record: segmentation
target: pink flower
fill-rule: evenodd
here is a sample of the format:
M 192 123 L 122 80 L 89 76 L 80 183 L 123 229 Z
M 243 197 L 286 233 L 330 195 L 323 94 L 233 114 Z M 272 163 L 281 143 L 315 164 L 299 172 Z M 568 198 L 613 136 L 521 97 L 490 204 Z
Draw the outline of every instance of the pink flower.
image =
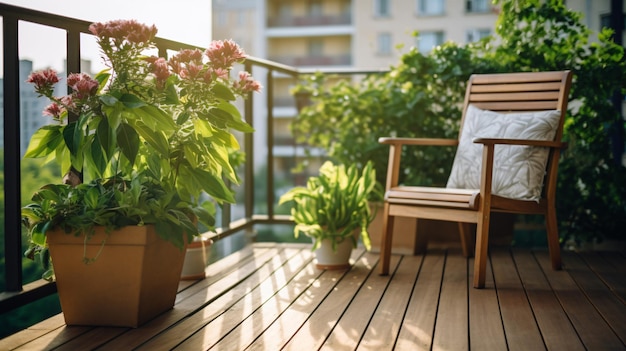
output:
M 157 58 L 151 65 L 152 72 L 155 76 L 158 88 L 161 89 L 164 87 L 166 81 L 170 75 L 170 70 L 169 72 L 167 61 L 163 58 Z
M 55 102 L 53 102 L 44 109 L 43 114 L 45 116 L 51 116 L 55 119 L 59 120 L 61 114 L 65 109 Z
M 174 60 L 183 63 L 201 63 L 202 61 L 202 51 L 198 49 L 181 49 L 173 58 Z
M 229 74 L 228 70 L 221 68 L 216 68 L 218 69 L 214 69 L 213 71 L 216 77 L 226 80 L 230 79 L 229 78 Z
M 206 50 L 205 53 L 214 67 L 217 68 L 221 68 L 230 69 L 234 63 L 239 62 L 245 58 L 246 56 L 243 50 L 232 40 L 218 40 L 212 42 Z
M 233 88 L 243 93 L 249 93 L 254 91 L 259 92 L 262 88 L 261 84 L 257 81 L 253 79 L 249 72 L 241 71 L 239 74 L 239 81 L 235 81 L 233 84 Z
M 194 63 L 190 63 L 187 65 L 189 76 L 189 78 L 194 79 L 199 75 L 203 67 L 200 63 L 200 65 Z
M 45 70 L 37 71 L 30 74 L 26 81 L 26 82 L 35 84 L 35 90 L 42 95 L 46 95 L 45 92 L 51 92 L 55 84 L 59 82 L 59 78 L 56 72 L 52 69 L 47 69 Z
M 70 95 L 65 95 L 67 96 L 63 96 L 60 100 L 63 106 L 65 106 L 66 109 L 73 111 L 75 111 L 77 107 L 72 96 Z
M 89 25 L 89 31 L 101 40 L 113 39 L 115 41 L 120 42 L 125 40 L 131 43 L 138 44 L 146 44 L 152 42 L 156 35 L 157 29 L 154 25 L 148 26 L 140 23 L 135 20 L 115 20 L 104 23 L 99 22 Z
M 183 64 L 180 62 L 173 59 L 168 60 L 168 64 L 171 68 L 172 72 L 176 74 L 180 74 L 180 73 L 184 68 Z
M 99 83 L 88 75 L 84 73 L 73 73 L 68 76 L 67 80 L 68 86 L 72 88 L 75 93 L 77 98 L 82 100 L 95 95 L 99 86 Z

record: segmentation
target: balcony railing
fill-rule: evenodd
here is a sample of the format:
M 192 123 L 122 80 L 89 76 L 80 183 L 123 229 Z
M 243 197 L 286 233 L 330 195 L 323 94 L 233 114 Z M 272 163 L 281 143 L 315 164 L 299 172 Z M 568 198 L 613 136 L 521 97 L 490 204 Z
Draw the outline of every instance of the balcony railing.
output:
M 20 145 L 20 119 L 14 116 L 20 116 L 19 63 L 18 43 L 19 33 L 19 22 L 29 22 L 63 30 L 66 34 L 66 72 L 80 72 L 81 54 L 80 35 L 88 33 L 89 22 L 0 3 L 0 14 L 3 23 L 4 145 L 4 212 L 5 224 L 4 228 L 6 292 L 0 292 L 0 314 L 38 300 L 56 292 L 55 284 L 40 280 L 25 285 L 22 274 L 21 196 Z M 275 214 L 274 209 L 276 201 L 274 194 L 274 145 L 276 140 L 274 136 L 274 78 L 289 76 L 296 78 L 301 75 L 313 73 L 314 69 L 300 70 L 290 66 L 258 58 L 248 57 L 244 63 L 244 69 L 251 72 L 264 83 L 263 93 L 249 96 L 244 103 L 243 111 L 244 119 L 259 131 L 265 130 L 264 134 L 254 133 L 245 135 L 243 142 L 247 166 L 241 175 L 244 195 L 242 217 L 232 218 L 229 204 L 222 209 L 221 227 L 211 235 L 213 239 L 217 240 L 252 229 L 255 224 L 290 224 L 289 217 Z M 193 49 L 198 47 L 191 45 L 157 37 L 156 42 L 160 56 L 166 56 L 167 50 Z M 264 159 L 259 162 L 267 165 L 265 189 L 256 189 L 254 179 L 254 169 L 255 159 L 261 154 Z M 360 76 L 370 73 L 380 73 L 380 71 L 340 70 L 332 70 L 331 74 L 356 75 Z M 256 192 L 267 194 L 264 205 L 258 207 L 268 209 L 262 213 L 254 208 Z M 258 137 L 266 140 L 265 150 L 255 150 L 254 141 Z M 265 116 L 264 126 L 259 125 L 255 116 Z M 265 103 L 257 103 L 257 99 L 264 99 Z
M 270 17 L 268 20 L 268 27 L 292 27 L 315 26 L 326 26 L 347 25 L 351 24 L 351 14 L 341 14 L 339 15 L 330 15 L 308 16 L 290 16 Z
M 349 54 L 344 55 L 324 56 L 280 56 L 270 57 L 271 60 L 277 61 L 292 66 L 350 66 L 353 57 Z

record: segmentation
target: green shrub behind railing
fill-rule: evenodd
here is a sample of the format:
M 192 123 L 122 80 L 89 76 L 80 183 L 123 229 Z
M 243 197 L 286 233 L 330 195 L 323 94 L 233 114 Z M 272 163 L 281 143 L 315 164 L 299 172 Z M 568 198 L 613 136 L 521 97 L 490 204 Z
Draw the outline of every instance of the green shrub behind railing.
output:
M 311 93 L 312 104 L 302 110 L 292 127 L 299 140 L 327 150 L 328 156 L 342 163 L 363 166 L 369 159 L 374 162 L 378 181 L 384 184 L 389 148 L 377 143 L 378 138 L 387 136 L 455 138 L 458 131 L 466 82 L 472 73 L 531 71 L 573 70 L 574 77 L 564 135 L 569 147 L 563 154 L 560 164 L 557 203 L 561 237 L 584 241 L 606 238 L 625 238 L 623 229 L 626 225 L 626 169 L 612 153 L 612 148 L 623 150 L 624 120 L 610 101 L 613 94 L 625 90 L 626 70 L 623 58 L 624 49 L 610 40 L 610 31 L 601 31 L 593 43 L 589 43 L 591 32 L 580 20 L 580 15 L 566 9 L 560 0 L 538 1 L 501 0 L 501 13 L 496 26 L 497 38 L 487 38 L 480 42 L 464 45 L 447 43 L 426 54 L 413 49 L 402 55 L 400 62 L 387 73 L 372 75 L 355 85 L 346 81 L 331 85 L 323 84 L 327 76 L 319 74 L 310 76 L 304 85 Z M 403 151 L 403 170 L 400 181 L 406 184 L 445 185 L 455 150 L 439 148 L 413 148 Z

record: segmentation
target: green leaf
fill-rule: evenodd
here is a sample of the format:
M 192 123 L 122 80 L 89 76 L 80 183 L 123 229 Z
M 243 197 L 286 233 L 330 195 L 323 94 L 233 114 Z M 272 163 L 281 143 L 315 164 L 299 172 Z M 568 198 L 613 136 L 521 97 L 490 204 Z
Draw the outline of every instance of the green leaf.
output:
M 156 107 L 149 105 L 145 105 L 140 108 L 132 110 L 132 113 L 137 116 L 140 121 L 144 123 L 153 130 L 159 130 L 168 133 L 171 131 L 176 130 L 177 127 L 174 121 L 172 116 L 164 111 Z
M 108 80 L 111 76 L 110 72 L 109 74 L 110 69 L 105 69 L 96 74 L 94 78 L 99 84 L 98 90 L 99 92 L 105 87 Z
M 117 140 L 120 148 L 122 152 L 132 165 L 134 164 L 138 153 L 139 147 L 139 136 L 135 130 L 129 125 L 125 123 L 121 123 L 117 130 Z
M 102 177 L 102 176 L 106 170 L 107 164 L 107 159 L 110 159 L 110 157 L 105 157 L 102 147 L 96 142 L 92 142 L 90 152 L 87 156 L 87 160 L 90 162 L 93 167 L 86 167 L 95 172 L 98 177 Z
M 216 82 L 212 89 L 212 91 L 217 98 L 223 99 L 228 101 L 232 101 L 236 99 L 235 95 L 233 93 L 230 88 L 221 83 L 217 82 Z
M 95 132 L 96 140 L 101 147 L 108 160 L 112 157 L 114 150 L 115 136 L 107 118 L 102 118 Z
M 69 150 L 72 155 L 77 155 L 79 151 L 80 147 L 82 143 L 82 134 L 80 128 L 77 128 L 79 122 L 70 122 L 63 131 L 63 136 L 66 144 Z
M 113 96 L 109 94 L 104 94 L 99 97 L 99 99 L 104 105 L 113 107 L 117 104 L 118 100 L 118 99 Z
M 189 177 L 199 184 L 204 191 L 216 200 L 221 202 L 224 201 L 231 203 L 235 203 L 235 200 L 231 190 L 226 186 L 223 180 L 210 172 L 197 169 L 191 169 L 189 172 Z M 186 176 L 181 174 L 183 179 Z
M 166 104 L 175 105 L 179 103 L 178 92 L 177 94 L 176 88 L 174 84 L 170 84 L 169 79 L 165 87 L 165 102 Z
M 125 107 L 132 109 L 138 108 L 140 107 L 147 106 L 145 102 L 135 95 L 127 93 L 125 93 L 120 97 L 119 101 L 121 101 Z
M 63 140 L 63 126 L 59 125 L 49 125 L 41 128 L 34 133 L 31 138 L 27 149 L 24 156 L 28 158 L 33 158 L 45 156 L 51 153 L 60 145 Z
M 139 121 L 135 125 L 135 129 L 139 134 L 148 144 L 154 148 L 164 157 L 169 157 L 169 145 L 167 139 L 162 131 L 157 130 L 153 130 L 147 127 L 147 125 Z

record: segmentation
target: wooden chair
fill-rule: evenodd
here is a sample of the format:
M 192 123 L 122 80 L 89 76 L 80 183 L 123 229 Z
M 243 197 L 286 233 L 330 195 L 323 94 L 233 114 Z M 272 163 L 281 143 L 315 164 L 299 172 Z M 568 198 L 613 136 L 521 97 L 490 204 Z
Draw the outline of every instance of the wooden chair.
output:
M 561 269 L 560 249 L 555 208 L 555 194 L 557 182 L 557 172 L 560 150 L 566 145 L 561 142 L 563 123 L 566 113 L 572 76 L 570 71 L 518 73 L 472 75 L 468 81 L 458 139 L 394 138 L 380 138 L 379 142 L 390 146 L 384 206 L 383 234 L 381 246 L 380 272 L 384 275 L 388 274 L 394 222 L 396 216 L 431 219 L 458 222 L 463 251 L 466 256 L 471 256 L 473 243 L 470 238 L 470 224 L 476 224 L 475 262 L 473 284 L 474 288 L 483 288 L 485 283 L 490 217 L 492 212 L 544 215 L 550 256 L 553 270 Z M 460 154 L 461 145 L 465 149 L 478 147 L 478 156 L 471 161 L 475 164 L 475 187 L 455 186 L 455 181 L 449 180 L 446 188 L 398 185 L 402 147 L 415 145 L 458 146 L 453 172 L 461 160 L 468 161 L 467 157 Z M 526 184 L 517 178 L 520 174 L 508 175 L 510 165 L 506 165 L 507 159 L 521 157 L 514 150 L 521 152 L 543 150 L 545 167 L 533 161 L 523 161 L 531 166 L 527 173 L 539 178 L 539 190 L 533 190 L 537 195 L 535 199 L 513 198 L 508 194 L 503 195 L 491 188 L 501 181 L 510 182 L 503 187 L 518 188 Z M 537 141 L 533 123 L 537 122 L 539 128 L 544 128 L 546 114 L 550 115 L 554 137 Z M 471 171 L 456 170 L 457 182 L 464 183 L 471 175 Z M 506 131 L 509 127 L 526 123 L 526 128 L 523 133 Z M 470 136 L 469 128 L 486 126 L 484 135 L 474 129 Z M 497 132 L 498 128 L 506 132 L 505 136 L 491 135 L 486 131 Z M 538 167 L 542 170 L 538 175 L 533 175 Z M 519 136 L 531 134 L 527 140 Z M 412 167 L 428 167 L 428 165 L 412 165 Z

